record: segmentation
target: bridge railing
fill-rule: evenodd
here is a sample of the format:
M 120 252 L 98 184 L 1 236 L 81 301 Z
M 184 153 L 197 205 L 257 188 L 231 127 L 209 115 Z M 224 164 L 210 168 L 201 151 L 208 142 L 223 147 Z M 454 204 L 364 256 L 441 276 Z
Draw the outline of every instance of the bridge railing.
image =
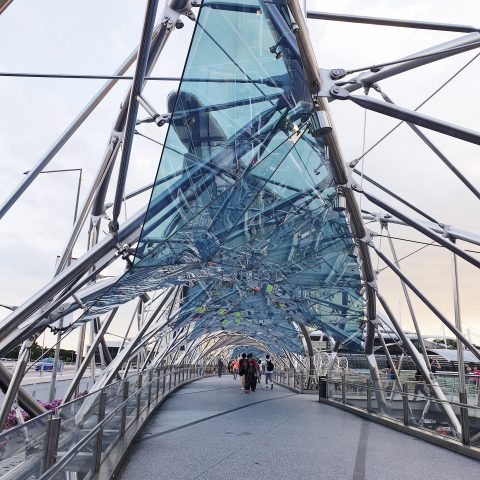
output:
M 421 382 L 404 382 L 400 383 L 393 380 L 383 381 L 379 383 L 373 382 L 368 378 L 361 382 L 348 380 L 344 377 L 339 379 L 320 379 L 319 400 L 344 406 L 356 413 L 361 412 L 366 416 L 384 419 L 393 422 L 390 426 L 401 426 L 410 433 L 414 430 L 424 432 L 430 440 L 434 439 L 436 443 L 452 448 L 452 443 L 463 446 L 462 451 L 480 460 L 480 407 L 464 402 L 448 400 L 442 402 L 432 396 L 428 386 Z M 449 405 L 459 420 L 461 431 L 456 432 L 450 428 L 444 405 Z
M 352 376 L 340 375 L 335 378 L 317 377 L 289 369 L 275 372 L 274 377 L 276 382 L 300 393 L 318 391 L 320 401 L 338 406 L 397 428 L 413 434 L 421 432 L 421 437 L 450 448 L 457 449 L 480 460 L 480 409 L 474 397 L 465 397 L 463 403 L 456 398 L 441 401 L 433 397 L 428 386 L 424 382 L 406 381 L 397 382 L 391 379 L 383 379 L 374 383 L 370 376 L 361 374 Z M 442 404 L 450 406 L 460 423 L 461 431 L 457 433 L 450 428 L 447 416 Z M 477 392 L 472 380 L 471 390 Z
M 73 477 L 77 480 L 95 479 L 99 477 L 110 478 L 120 463 L 134 437 L 155 409 L 173 390 L 190 381 L 214 373 L 207 366 L 186 366 L 181 368 L 171 367 L 164 367 L 147 370 L 138 374 L 133 374 L 120 381 L 111 384 L 97 391 L 74 400 L 54 410 L 0 434 L 0 479 L 5 480 L 31 480 L 68 479 Z

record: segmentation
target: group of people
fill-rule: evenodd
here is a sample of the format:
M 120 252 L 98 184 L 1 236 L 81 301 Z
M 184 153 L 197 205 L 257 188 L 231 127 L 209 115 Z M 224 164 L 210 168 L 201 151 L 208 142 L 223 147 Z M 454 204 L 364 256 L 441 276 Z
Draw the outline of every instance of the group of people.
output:
M 262 359 L 254 359 L 252 353 L 243 353 L 240 358 L 232 360 L 229 364 L 229 370 L 233 375 L 235 381 L 239 376 L 242 388 L 245 393 L 255 392 L 257 385 L 261 385 L 262 376 L 265 376 L 265 385 L 268 389 L 270 383 L 270 389 L 273 389 L 273 379 L 274 365 L 270 356 L 267 354 L 262 364 Z

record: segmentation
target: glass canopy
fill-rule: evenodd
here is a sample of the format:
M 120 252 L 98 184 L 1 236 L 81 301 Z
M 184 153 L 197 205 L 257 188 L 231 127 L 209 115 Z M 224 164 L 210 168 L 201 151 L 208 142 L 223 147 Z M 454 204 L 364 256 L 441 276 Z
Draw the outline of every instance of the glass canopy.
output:
M 147 214 L 133 265 L 118 283 L 91 305 L 90 315 L 102 313 L 144 292 L 179 284 L 188 285 L 181 309 L 171 321 L 175 328 L 189 328 L 191 339 L 209 332 L 226 330 L 252 337 L 276 348 L 304 352 L 297 324 L 313 325 L 352 349 L 359 349 L 364 310 L 358 261 L 344 212 L 336 206 L 337 195 L 328 158 L 328 150 L 319 136 L 315 110 L 307 85 L 298 48 L 285 2 L 281 0 L 236 2 L 227 0 L 221 2 L 203 1 L 179 90 L 168 95 L 168 104 L 171 120 Z

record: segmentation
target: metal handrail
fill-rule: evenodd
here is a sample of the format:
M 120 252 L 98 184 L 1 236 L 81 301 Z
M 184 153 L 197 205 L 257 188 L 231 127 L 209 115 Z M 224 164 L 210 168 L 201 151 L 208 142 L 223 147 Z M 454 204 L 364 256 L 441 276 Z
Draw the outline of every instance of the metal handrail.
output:
M 57 462 L 37 480 L 46 480 L 58 472 L 69 463 L 72 458 L 75 457 L 79 450 L 91 440 L 103 427 L 133 399 L 137 397 L 139 392 L 144 390 L 155 381 L 152 379 L 151 381 L 143 385 L 119 405 L 100 422 L 95 425 L 90 432 L 86 435 L 76 444 Z M 163 373 L 156 378 L 155 382 L 167 374 Z M 181 371 L 185 369 L 179 369 L 176 371 Z
M 442 400 L 432 397 L 425 395 L 421 395 L 421 397 L 432 402 L 452 405 L 460 407 L 465 407 L 480 410 L 479 406 L 469 404 L 446 400 Z M 386 389 L 377 387 L 372 383 L 370 387 L 372 392 L 378 391 L 379 392 L 391 393 L 391 390 Z M 344 385 L 362 386 L 360 387 L 366 388 L 367 384 L 363 383 L 353 382 L 346 380 Z M 342 385 L 342 381 L 335 379 L 325 379 L 326 382 L 337 385 Z M 412 395 L 410 392 L 406 393 L 398 389 L 395 393 L 407 398 Z M 424 382 L 411 382 L 407 381 L 402 383 L 422 384 L 428 387 Z M 391 378 L 390 382 L 395 383 L 399 383 L 395 380 Z
M 92 474 L 96 474 L 105 460 L 125 434 L 142 416 L 147 409 L 151 413 L 172 389 L 181 385 L 190 380 L 197 379 L 207 374 L 208 369 L 204 366 L 192 366 L 178 368 L 174 366 L 152 368 L 139 373 L 143 377 L 148 376 L 145 383 L 139 382 L 138 387 L 118 404 L 111 412 L 104 416 L 106 395 L 110 389 L 121 388 L 122 384 L 130 385 L 133 377 L 137 377 L 138 373 L 133 373 L 124 379 L 107 385 L 101 389 L 86 395 L 90 398 L 94 395 L 99 395 L 100 403 L 97 410 L 92 410 L 93 404 L 89 404 L 89 413 L 85 416 L 99 415 L 98 422 L 76 443 L 72 446 L 56 461 L 58 449 L 54 450 L 53 457 L 48 456 L 52 453 L 47 450 L 38 451 L 38 455 L 31 456 L 8 472 L 6 476 L 11 479 L 24 478 L 25 469 L 33 469 L 38 461 L 44 462 L 45 469 L 38 480 L 46 480 L 53 477 L 68 466 L 88 443 L 97 437 L 97 450 L 93 457 L 92 464 L 86 466 Z M 126 419 L 128 406 L 135 403 L 137 398 L 137 406 L 131 422 L 122 421 L 122 426 L 109 444 L 102 448 L 103 433 L 104 429 L 115 416 L 120 415 Z M 49 416 L 48 422 L 58 421 L 63 407 L 85 401 L 85 396 L 63 404 L 54 411 L 46 412 L 42 416 Z M 6 431 L 4 435 L 10 435 L 18 429 L 24 428 L 29 422 Z M 61 434 L 59 426 L 54 434 L 55 438 L 54 443 L 58 443 Z M 51 442 L 50 434 L 48 428 L 41 436 L 47 435 L 48 439 L 45 445 Z M 55 463 L 47 463 L 46 457 L 54 459 Z M 126 395 L 129 387 L 124 387 L 124 392 Z M 171 377 L 167 387 L 166 378 Z M 148 400 L 144 395 L 148 390 Z M 148 413 L 141 423 L 149 417 Z M 157 383 L 156 393 L 153 387 Z M 33 462 L 30 466 L 29 461 Z

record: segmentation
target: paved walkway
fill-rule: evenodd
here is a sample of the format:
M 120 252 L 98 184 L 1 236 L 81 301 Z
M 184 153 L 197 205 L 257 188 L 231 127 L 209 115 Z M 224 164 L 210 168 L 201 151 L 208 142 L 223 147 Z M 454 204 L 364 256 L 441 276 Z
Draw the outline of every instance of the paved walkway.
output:
M 470 479 L 477 478 L 480 471 L 480 463 L 418 439 L 370 422 L 331 406 L 319 404 L 314 395 L 298 395 L 276 385 L 272 391 L 259 389 L 249 395 L 244 394 L 230 375 L 222 378 L 209 378 L 189 384 L 172 396 L 151 419 L 133 446 L 120 475 L 121 480 L 196 479 L 209 480 L 242 479 L 280 480 L 311 479 L 334 480 L 451 480 L 455 478 Z

